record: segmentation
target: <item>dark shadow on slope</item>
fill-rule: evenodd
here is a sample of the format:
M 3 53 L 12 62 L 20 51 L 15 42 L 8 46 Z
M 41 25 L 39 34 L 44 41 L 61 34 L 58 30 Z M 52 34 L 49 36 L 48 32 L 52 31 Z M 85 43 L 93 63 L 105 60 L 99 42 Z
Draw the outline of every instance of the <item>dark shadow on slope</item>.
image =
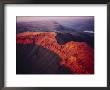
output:
M 70 70 L 62 66 L 60 66 L 59 62 L 61 59 L 57 54 L 47 49 L 42 47 L 42 46 L 37 45 L 23 44 L 17 44 L 16 47 L 16 74 L 71 74 L 71 72 L 69 71 Z
M 71 41 L 80 42 L 85 42 L 93 48 L 94 48 L 94 36 L 90 36 L 89 34 L 81 33 L 74 33 L 73 35 L 69 33 L 57 33 L 56 38 L 57 42 L 60 44 L 64 44 Z

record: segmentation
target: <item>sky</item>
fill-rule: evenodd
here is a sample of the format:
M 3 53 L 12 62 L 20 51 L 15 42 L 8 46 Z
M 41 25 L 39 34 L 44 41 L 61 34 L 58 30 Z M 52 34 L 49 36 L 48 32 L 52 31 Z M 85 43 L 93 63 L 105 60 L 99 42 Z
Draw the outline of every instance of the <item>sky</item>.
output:
M 90 20 L 88 19 L 94 19 L 94 16 L 17 16 L 16 18 L 17 22 L 23 22 L 36 21 L 49 20 L 62 21 L 67 21 L 70 20 L 68 21 L 73 20 L 77 21 L 82 20 L 88 20 L 86 19 Z

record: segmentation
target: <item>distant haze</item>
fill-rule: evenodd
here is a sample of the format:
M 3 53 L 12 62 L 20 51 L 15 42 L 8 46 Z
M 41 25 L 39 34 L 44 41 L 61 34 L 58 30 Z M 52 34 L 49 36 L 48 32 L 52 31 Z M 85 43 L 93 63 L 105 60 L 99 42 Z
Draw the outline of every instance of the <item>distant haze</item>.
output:
M 17 16 L 16 18 L 17 22 L 25 22 L 38 21 L 46 21 L 50 20 L 59 21 L 74 21 L 87 20 L 93 20 L 94 18 L 94 16 Z

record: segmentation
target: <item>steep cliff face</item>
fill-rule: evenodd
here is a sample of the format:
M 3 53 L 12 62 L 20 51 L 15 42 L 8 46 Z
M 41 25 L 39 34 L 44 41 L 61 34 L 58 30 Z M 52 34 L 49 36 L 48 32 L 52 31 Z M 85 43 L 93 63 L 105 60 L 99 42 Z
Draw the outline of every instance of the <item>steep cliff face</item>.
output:
M 69 68 L 70 71 L 75 74 L 93 74 L 94 72 L 94 49 L 89 46 L 86 42 L 81 42 L 71 41 L 61 45 L 57 42 L 56 38 L 55 38 L 57 34 L 54 32 L 23 32 L 25 33 L 21 33 L 17 34 L 16 39 L 16 43 L 18 44 L 22 44 L 26 45 L 24 44 L 38 45 L 43 47 L 44 48 L 48 49 L 53 52 L 59 55 L 61 59 L 59 62 L 60 62 L 60 65 L 65 67 Z

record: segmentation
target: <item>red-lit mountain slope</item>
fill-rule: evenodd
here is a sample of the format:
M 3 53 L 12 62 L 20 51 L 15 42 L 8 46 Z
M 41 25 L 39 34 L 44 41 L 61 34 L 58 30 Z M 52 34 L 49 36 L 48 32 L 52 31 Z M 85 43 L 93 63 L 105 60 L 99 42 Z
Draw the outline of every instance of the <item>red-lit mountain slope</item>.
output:
M 93 74 L 94 72 L 94 49 L 89 46 L 89 45 L 85 43 L 87 42 L 76 42 L 72 41 L 65 43 L 67 44 L 59 45 L 57 42 L 56 37 L 55 39 L 56 33 L 54 32 L 23 32 L 25 33 L 21 33 L 17 34 L 16 38 L 17 42 L 15 43 L 20 44 L 34 44 L 42 46 L 45 48 L 46 48 L 54 52 L 60 56 L 61 58 L 60 65 L 63 65 L 71 70 L 73 73 L 78 74 Z

